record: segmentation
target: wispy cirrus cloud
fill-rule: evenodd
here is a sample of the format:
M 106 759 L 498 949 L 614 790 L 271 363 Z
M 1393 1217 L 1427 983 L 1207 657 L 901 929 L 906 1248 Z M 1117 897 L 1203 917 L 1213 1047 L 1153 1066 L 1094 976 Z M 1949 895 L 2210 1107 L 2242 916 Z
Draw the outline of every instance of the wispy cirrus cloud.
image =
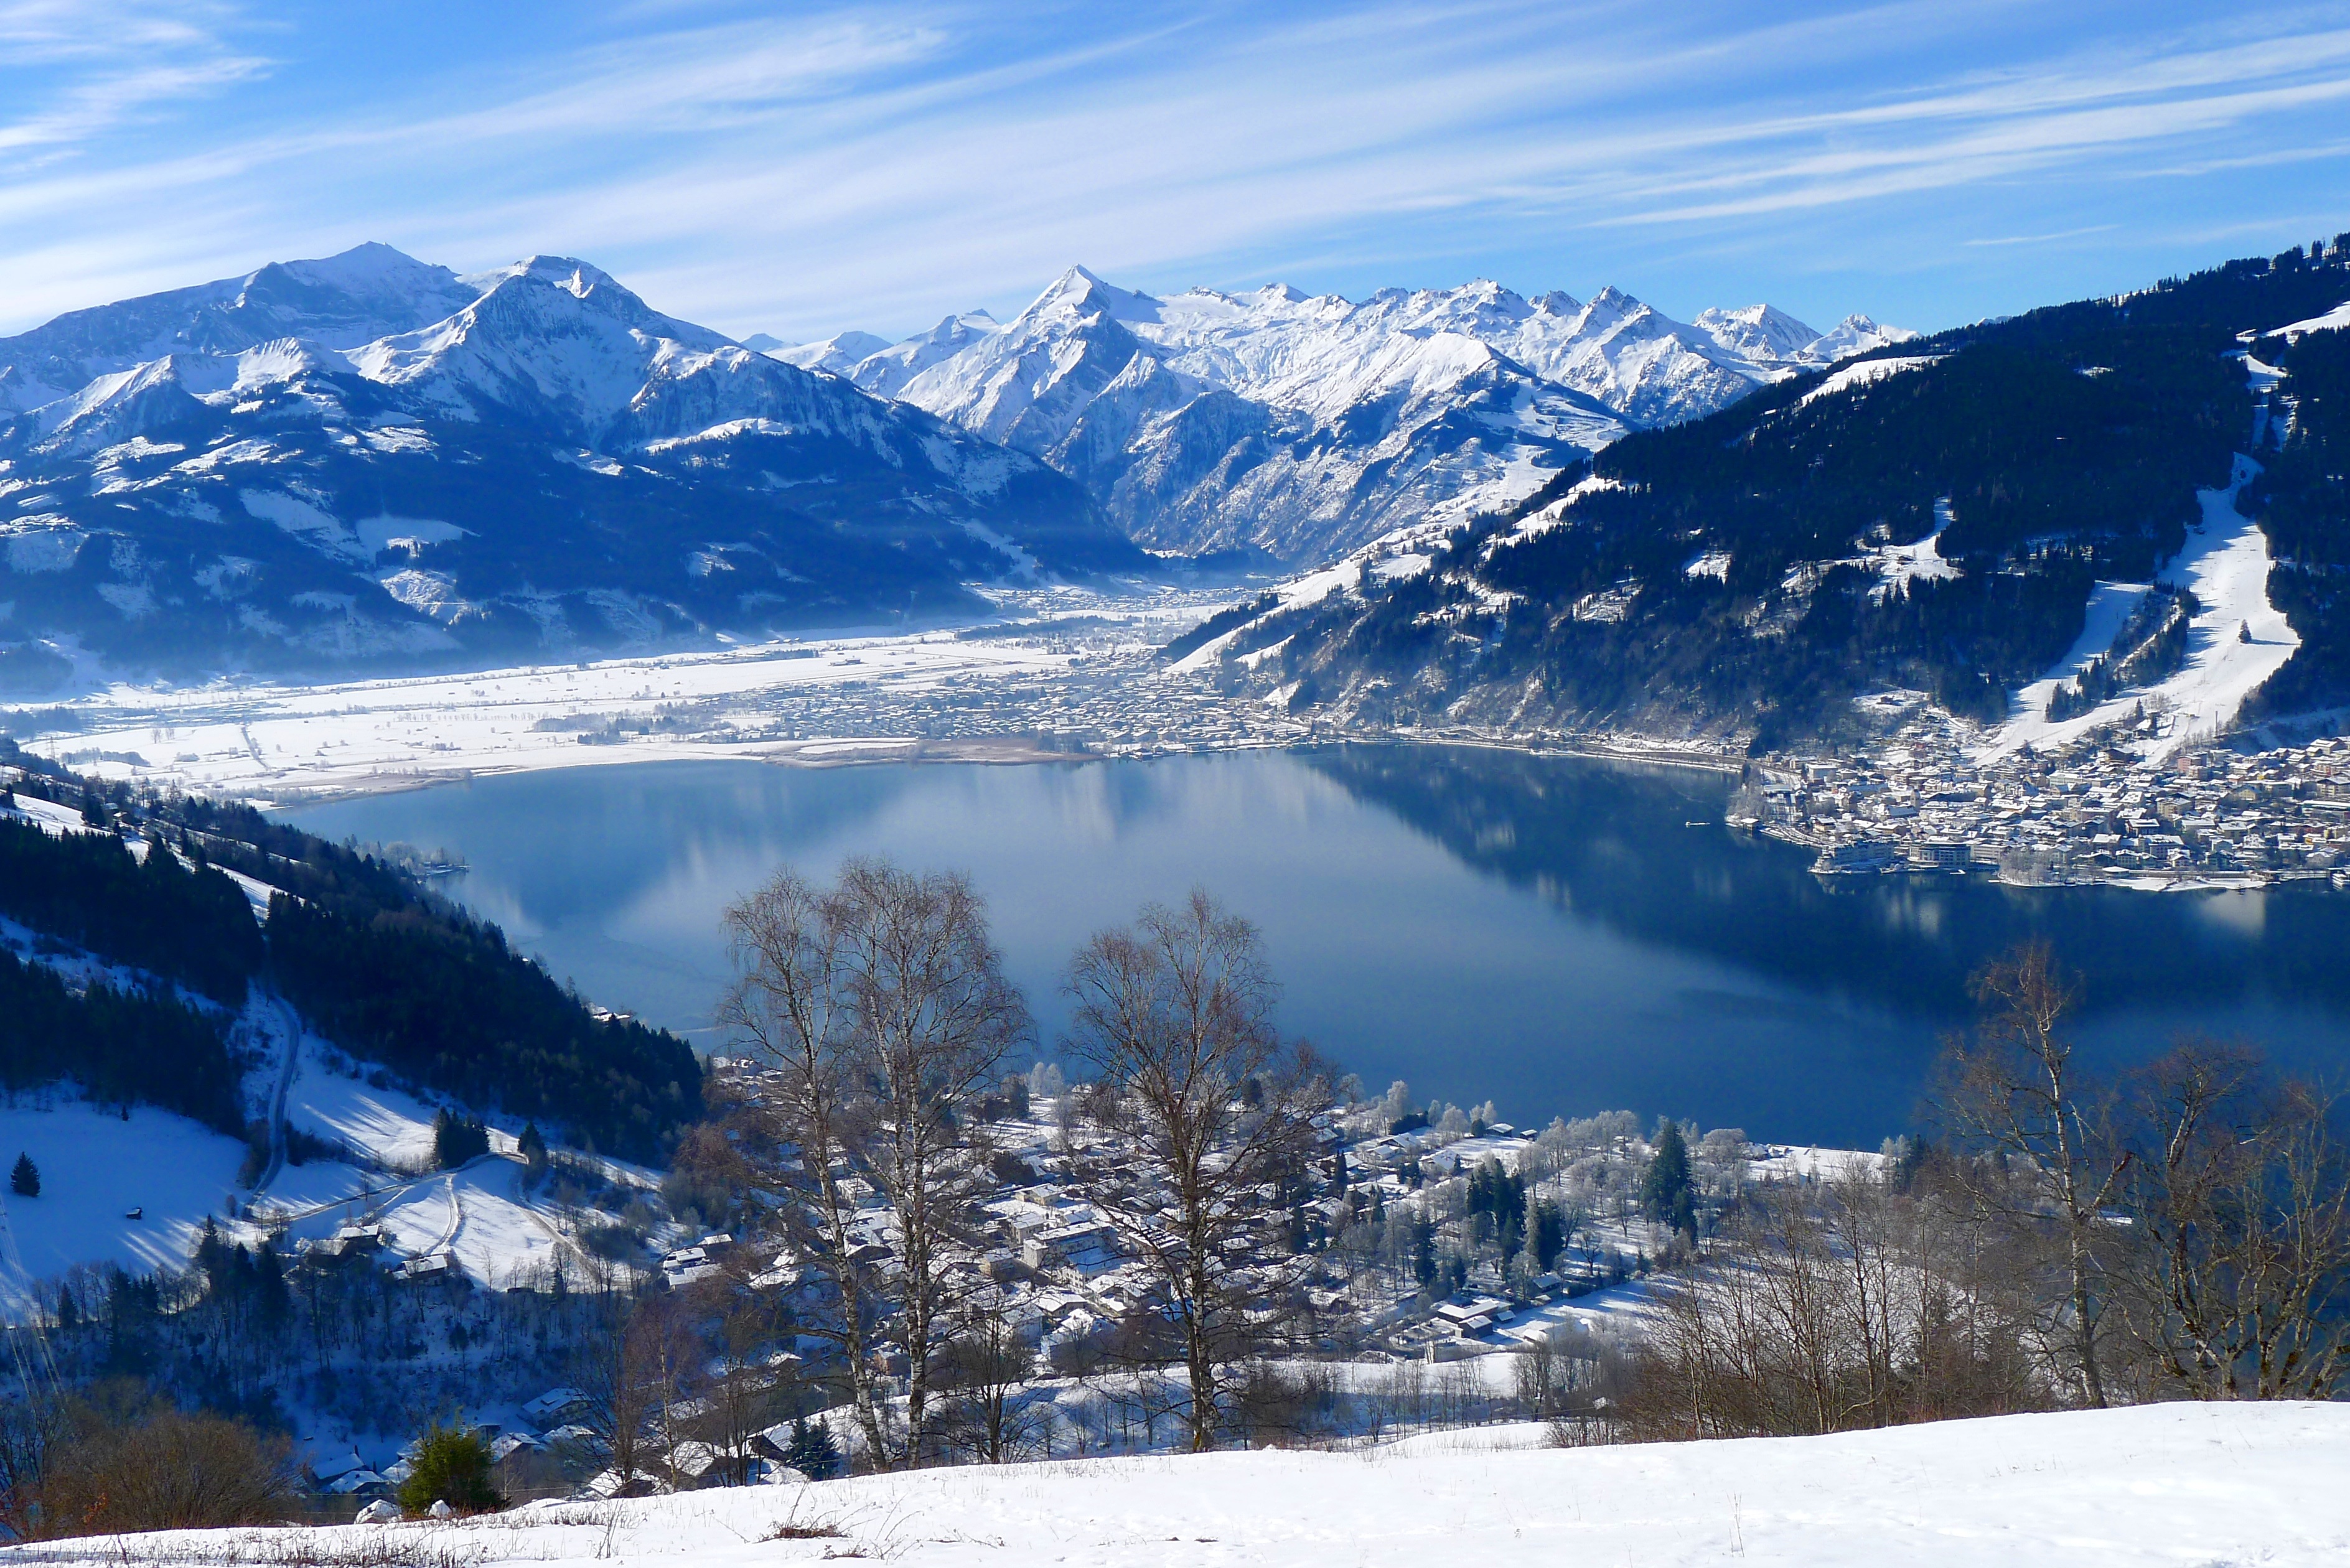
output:
M 677 312 L 736 330 L 906 329 L 972 302 L 1009 307 L 1074 260 L 1149 286 L 1290 280 L 1343 289 L 1496 274 L 1525 286 L 1589 287 L 1610 276 L 1684 306 L 1769 292 L 1815 313 L 1859 305 L 1931 325 L 2073 286 L 2081 247 L 1982 244 L 1976 236 L 2110 233 L 2136 244 L 2350 208 L 2350 155 L 2334 129 L 2350 91 L 2350 26 L 2337 9 L 2210 16 L 2085 1 L 2056 27 L 2038 5 L 1887 4 L 1748 8 L 1487 0 L 1283 11 L 1216 5 L 1119 10 L 886 3 L 827 11 L 673 3 L 592 16 L 526 8 L 452 49 L 378 49 L 350 23 L 269 27 L 224 6 L 124 5 L 118 44 L 76 43 L 57 5 L 0 3 L 0 80 L 32 82 L 27 109 L 0 123 L 0 312 L 21 325 L 60 307 L 378 236 L 465 267 L 540 249 L 590 255 Z
M 135 119 L 261 78 L 267 65 L 262 57 L 226 47 L 216 27 L 232 15 L 221 7 L 153 3 L 150 0 L 0 0 L 0 178 L 48 159 L 72 159 Z

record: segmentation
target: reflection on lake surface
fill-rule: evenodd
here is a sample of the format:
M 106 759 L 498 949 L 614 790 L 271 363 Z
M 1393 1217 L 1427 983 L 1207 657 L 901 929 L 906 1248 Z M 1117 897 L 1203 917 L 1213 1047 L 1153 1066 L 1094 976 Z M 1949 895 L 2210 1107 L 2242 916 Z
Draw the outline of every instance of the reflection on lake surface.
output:
M 472 868 L 447 887 L 590 995 L 719 1045 L 706 1017 L 727 969 L 719 912 L 786 861 L 820 877 L 847 855 L 882 851 L 910 866 L 966 868 L 989 898 L 999 940 L 1049 1043 L 1059 1027 L 1058 968 L 1086 933 L 1201 882 L 1261 924 L 1285 991 L 1283 1018 L 1379 1088 L 1392 1076 L 1461 1104 L 1492 1098 L 1514 1120 L 1622 1106 L 1744 1127 L 1757 1137 L 1867 1142 L 1907 1126 L 1938 1035 L 1966 1022 L 1965 978 L 1984 958 L 2025 935 L 2045 934 L 2087 981 L 2083 1039 L 2108 1058 L 2151 1049 L 2186 1028 L 2253 1037 L 2287 1061 L 2322 1067 L 2350 1059 L 2350 899 L 2321 890 L 2155 896 L 2096 889 L 2012 889 L 1968 880 L 1876 878 L 1829 887 L 1809 874 L 1807 854 L 1721 827 L 1727 782 L 1710 774 L 1460 748 L 1352 746 L 1306 752 L 1011 767 L 911 765 L 805 771 L 740 763 L 621 764 L 524 774 L 299 809 L 291 817 L 315 833 L 462 851 Z

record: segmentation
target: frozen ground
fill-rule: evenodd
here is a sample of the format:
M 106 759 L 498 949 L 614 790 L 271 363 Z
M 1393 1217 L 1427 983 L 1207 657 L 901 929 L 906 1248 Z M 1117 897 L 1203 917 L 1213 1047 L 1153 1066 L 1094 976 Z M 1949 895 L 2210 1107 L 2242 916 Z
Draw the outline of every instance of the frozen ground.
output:
M 1507 1568 L 1609 1563 L 2007 1568 L 2011 1565 L 2332 1565 L 2350 1552 L 2350 1407 L 2317 1405 L 2178 1405 L 1929 1425 L 1828 1438 L 1567 1449 L 1544 1448 L 1543 1428 L 1520 1427 L 1439 1434 L 1350 1455 L 1273 1451 L 951 1469 L 824 1483 L 707 1491 L 609 1505 L 547 1504 L 474 1521 L 310 1531 L 180 1532 L 13 1547 L 0 1561 L 136 1564 L 435 1563 L 448 1567 L 574 1562 L 764 1564 L 864 1556 L 928 1568 L 1045 1563 L 1113 1568 L 1211 1563 L 1283 1568 L 1424 1568 L 1435 1563 Z

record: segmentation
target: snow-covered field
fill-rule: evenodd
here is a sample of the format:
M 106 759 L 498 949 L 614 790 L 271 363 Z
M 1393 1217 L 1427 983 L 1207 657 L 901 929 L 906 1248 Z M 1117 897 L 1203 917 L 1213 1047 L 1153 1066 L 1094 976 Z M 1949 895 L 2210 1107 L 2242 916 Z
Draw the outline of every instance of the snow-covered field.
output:
M 0 1191 L 0 1212 L 6 1232 L 0 1240 L 0 1321 L 19 1321 L 31 1303 L 32 1282 L 58 1276 L 75 1264 L 113 1262 L 134 1273 L 186 1264 L 206 1216 L 224 1213 L 247 1151 L 244 1144 L 179 1116 L 149 1107 L 133 1107 L 127 1119 L 75 1099 L 69 1087 L 42 1096 L 24 1095 L 0 1111 L 0 1165 L 12 1165 L 19 1152 L 30 1155 L 42 1178 L 37 1198 Z
M 1517 1568 L 1581 1564 L 1949 1565 L 1952 1568 L 2104 1565 L 2338 1564 L 2350 1552 L 2350 1407 L 2306 1404 L 2170 1406 L 1955 1422 L 1824 1438 L 1567 1449 L 1545 1448 L 1544 1428 L 1514 1427 L 1438 1434 L 1350 1455 L 1273 1451 L 936 1469 L 804 1486 L 759 1487 L 605 1504 L 545 1504 L 472 1521 L 296 1531 L 179 1532 L 36 1544 L 0 1551 L 0 1562 L 149 1564 L 430 1562 L 449 1567 L 574 1561 L 764 1564 L 865 1556 L 918 1565 L 1065 1563 L 1097 1568 L 1211 1563 L 1286 1568 Z
M 755 747 L 674 736 L 647 736 L 623 745 L 582 745 L 577 729 L 538 728 L 541 722 L 656 710 L 661 705 L 855 681 L 934 683 L 945 679 L 1066 671 L 1073 657 L 1025 640 L 959 639 L 945 632 L 771 643 L 742 648 L 441 676 L 372 680 L 308 685 L 214 682 L 185 689 L 117 685 L 63 705 L 83 727 L 39 739 L 32 749 L 94 774 L 246 797 L 409 784 L 437 778 L 540 767 L 753 754 L 818 762 L 828 753 L 823 740 Z

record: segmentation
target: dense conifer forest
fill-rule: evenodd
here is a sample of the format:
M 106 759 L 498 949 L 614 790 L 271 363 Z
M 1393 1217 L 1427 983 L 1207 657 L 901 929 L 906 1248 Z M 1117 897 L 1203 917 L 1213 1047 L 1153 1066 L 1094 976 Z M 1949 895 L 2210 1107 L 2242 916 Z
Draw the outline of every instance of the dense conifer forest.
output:
M 701 1109 L 701 1069 L 690 1048 L 671 1033 L 593 1011 L 504 938 L 386 860 L 273 822 L 246 806 L 138 792 L 57 769 L 0 740 L 0 762 L 26 771 L 16 789 L 82 810 L 85 821 L 114 830 L 53 836 L 31 823 L 0 819 L 0 913 L 44 939 L 179 985 L 230 1009 L 244 1005 L 250 980 L 265 976 L 336 1044 L 421 1087 L 561 1127 L 575 1144 L 629 1158 L 658 1161 Z M 103 1104 L 154 1103 L 231 1131 L 240 1130 L 239 1065 L 232 1059 L 226 1019 L 157 984 L 144 992 L 98 983 L 78 991 L 47 966 L 9 959 L 0 971 L 0 1083 L 21 1089 L 71 1077 Z M 277 888 L 265 926 L 224 867 Z M 125 833 L 171 852 L 133 854 Z

